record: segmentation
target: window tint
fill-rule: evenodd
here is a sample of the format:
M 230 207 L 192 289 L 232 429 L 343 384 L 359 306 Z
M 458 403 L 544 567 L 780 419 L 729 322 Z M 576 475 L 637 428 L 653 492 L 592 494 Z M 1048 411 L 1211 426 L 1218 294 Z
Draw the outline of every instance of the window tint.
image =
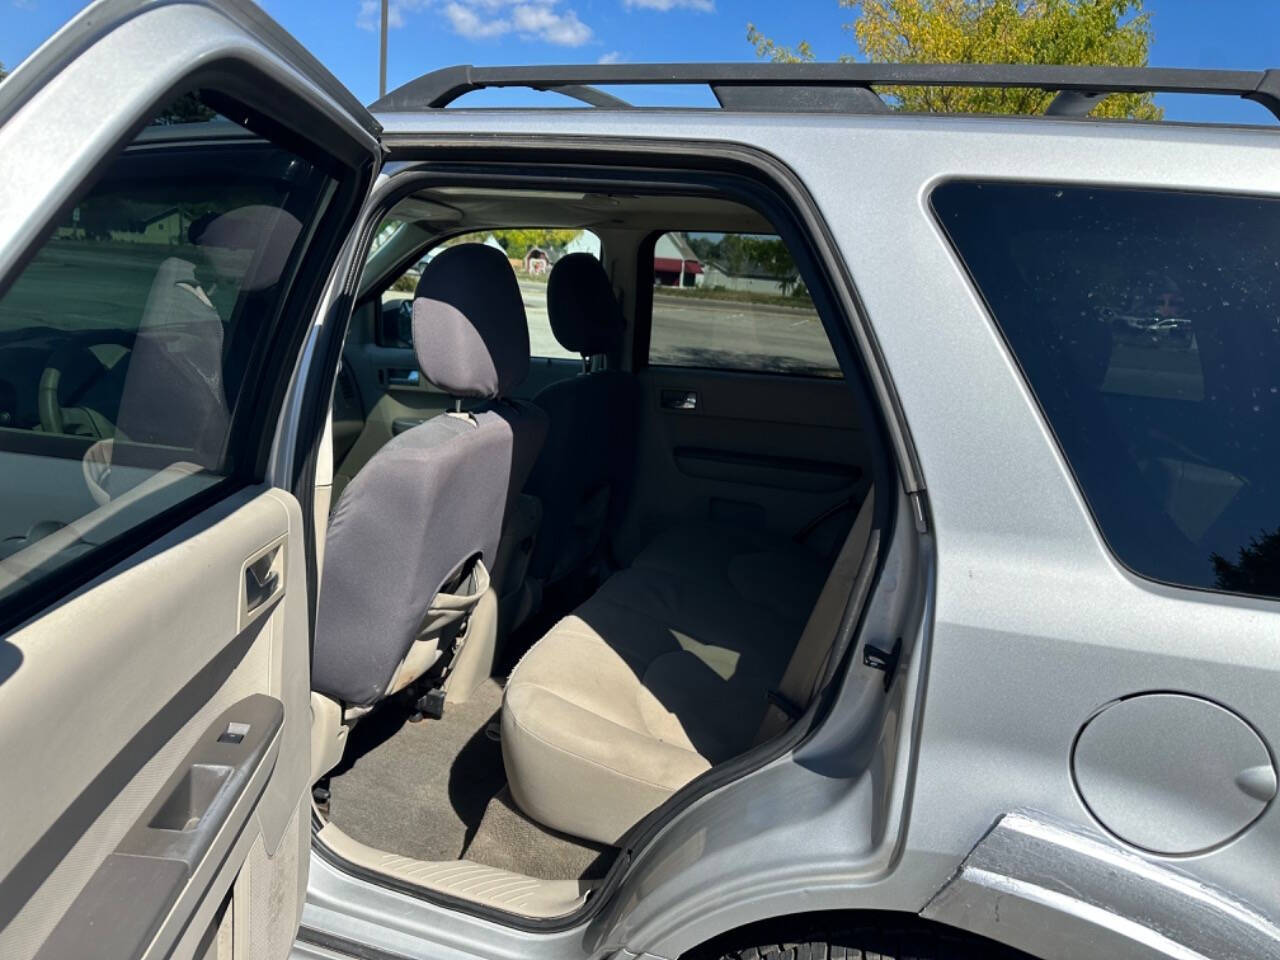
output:
M 275 320 L 307 227 L 320 215 L 334 182 L 305 159 L 255 137 L 188 95 L 169 107 L 110 164 L 90 191 L 67 212 L 0 301 L 0 600 L 102 546 L 139 523 L 217 484 L 238 466 L 232 423 Z
M 546 306 L 546 284 L 551 268 L 560 257 L 572 252 L 587 252 L 599 258 L 601 250 L 600 238 L 588 230 L 548 229 L 509 229 L 480 231 L 461 235 L 431 249 L 383 293 L 379 343 L 384 346 L 411 347 L 412 298 L 423 266 L 446 247 L 462 243 L 481 243 L 498 247 L 506 253 L 517 276 L 527 315 L 532 357 L 580 359 L 579 355 L 565 349 L 556 341 L 551 329 Z M 395 224 L 389 220 L 378 234 L 390 236 Z
M 984 297 L 1027 377 L 1113 551 L 1133 570 L 1161 581 L 1280 598 L 1280 201 L 1204 194 L 984 183 L 950 183 L 933 192 L 932 206 Z
M 649 356 L 650 364 L 837 377 L 841 376 L 827 336 L 796 265 L 782 240 L 774 235 L 694 232 L 662 234 L 655 243 L 653 270 L 653 301 Z

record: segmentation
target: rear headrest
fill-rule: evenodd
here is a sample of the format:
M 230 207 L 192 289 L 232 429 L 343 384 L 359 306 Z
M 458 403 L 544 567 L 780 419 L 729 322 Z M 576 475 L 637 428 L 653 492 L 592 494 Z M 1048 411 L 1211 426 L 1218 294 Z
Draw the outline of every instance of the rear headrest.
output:
M 527 321 L 518 283 L 509 261 L 500 249 L 472 243 L 447 248 L 425 265 L 413 300 L 412 327 L 413 343 L 421 371 L 429 382 L 454 396 L 491 399 L 506 394 L 526 379 L 530 350 Z
M 560 259 L 552 269 L 547 285 L 547 307 L 551 328 L 558 342 L 566 349 L 584 356 L 613 353 L 619 346 L 625 331 L 625 320 L 604 268 L 594 256 L 588 253 L 572 253 Z

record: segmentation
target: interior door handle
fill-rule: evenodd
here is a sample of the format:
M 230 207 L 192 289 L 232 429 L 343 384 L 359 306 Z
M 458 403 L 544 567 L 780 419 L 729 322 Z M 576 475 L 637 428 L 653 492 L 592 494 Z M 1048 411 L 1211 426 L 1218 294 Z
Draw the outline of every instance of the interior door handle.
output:
M 241 615 L 240 620 L 242 628 L 284 591 L 285 539 L 282 537 L 252 556 L 244 565 Z
M 690 411 L 697 409 L 699 401 L 697 392 L 692 390 L 662 389 L 660 396 L 660 404 L 663 409 Z

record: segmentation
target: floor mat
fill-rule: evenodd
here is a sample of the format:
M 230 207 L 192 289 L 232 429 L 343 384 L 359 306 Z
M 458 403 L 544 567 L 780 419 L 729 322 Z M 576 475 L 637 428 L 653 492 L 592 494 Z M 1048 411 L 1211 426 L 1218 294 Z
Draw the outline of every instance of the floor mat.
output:
M 464 854 L 468 860 L 542 879 L 602 878 L 618 852 L 617 848 L 601 846 L 554 832 L 527 818 L 515 805 L 506 786 L 489 802 L 479 827 Z
M 466 704 L 447 704 L 443 718 L 409 723 L 400 705 L 390 702 L 362 719 L 352 729 L 342 763 L 330 776 L 330 819 L 349 836 L 378 849 L 422 860 L 448 860 L 460 857 L 482 819 L 488 802 L 506 785 L 499 743 L 484 734 L 486 725 L 495 718 L 501 705 L 502 688 L 495 680 L 487 680 Z

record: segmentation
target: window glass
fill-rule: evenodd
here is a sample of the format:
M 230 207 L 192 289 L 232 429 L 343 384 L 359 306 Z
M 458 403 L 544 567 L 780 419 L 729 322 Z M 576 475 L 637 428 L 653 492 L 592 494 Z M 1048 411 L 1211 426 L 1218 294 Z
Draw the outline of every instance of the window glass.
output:
M 69 209 L 0 300 L 0 600 L 153 516 L 219 482 L 237 467 L 232 427 L 238 403 L 275 319 L 307 225 L 318 217 L 332 191 L 333 180 L 299 156 L 268 143 L 218 115 L 193 95 L 170 104 L 106 169 L 90 191 Z
M 480 231 L 457 236 L 431 249 L 393 283 L 382 295 L 382 321 L 379 325 L 379 343 L 384 346 L 411 347 L 412 298 L 423 266 L 446 247 L 464 243 L 481 243 L 499 248 L 507 255 L 517 276 L 528 319 L 531 353 L 533 357 L 581 359 L 578 355 L 565 349 L 556 341 L 549 322 L 546 303 L 546 284 L 551 269 L 559 258 L 569 253 L 584 252 L 601 257 L 600 239 L 590 230 L 550 229 L 506 229 Z
M 1121 560 L 1140 574 L 1183 585 L 1280 597 L 1280 200 L 1204 194 L 1012 184 L 958 182 L 940 186 L 931 203 L 1027 376 L 1109 544 Z
M 653 270 L 653 301 L 649 356 L 650 364 L 837 377 L 841 376 L 827 336 L 796 265 L 783 241 L 776 235 L 694 232 L 662 234 L 655 243 Z

